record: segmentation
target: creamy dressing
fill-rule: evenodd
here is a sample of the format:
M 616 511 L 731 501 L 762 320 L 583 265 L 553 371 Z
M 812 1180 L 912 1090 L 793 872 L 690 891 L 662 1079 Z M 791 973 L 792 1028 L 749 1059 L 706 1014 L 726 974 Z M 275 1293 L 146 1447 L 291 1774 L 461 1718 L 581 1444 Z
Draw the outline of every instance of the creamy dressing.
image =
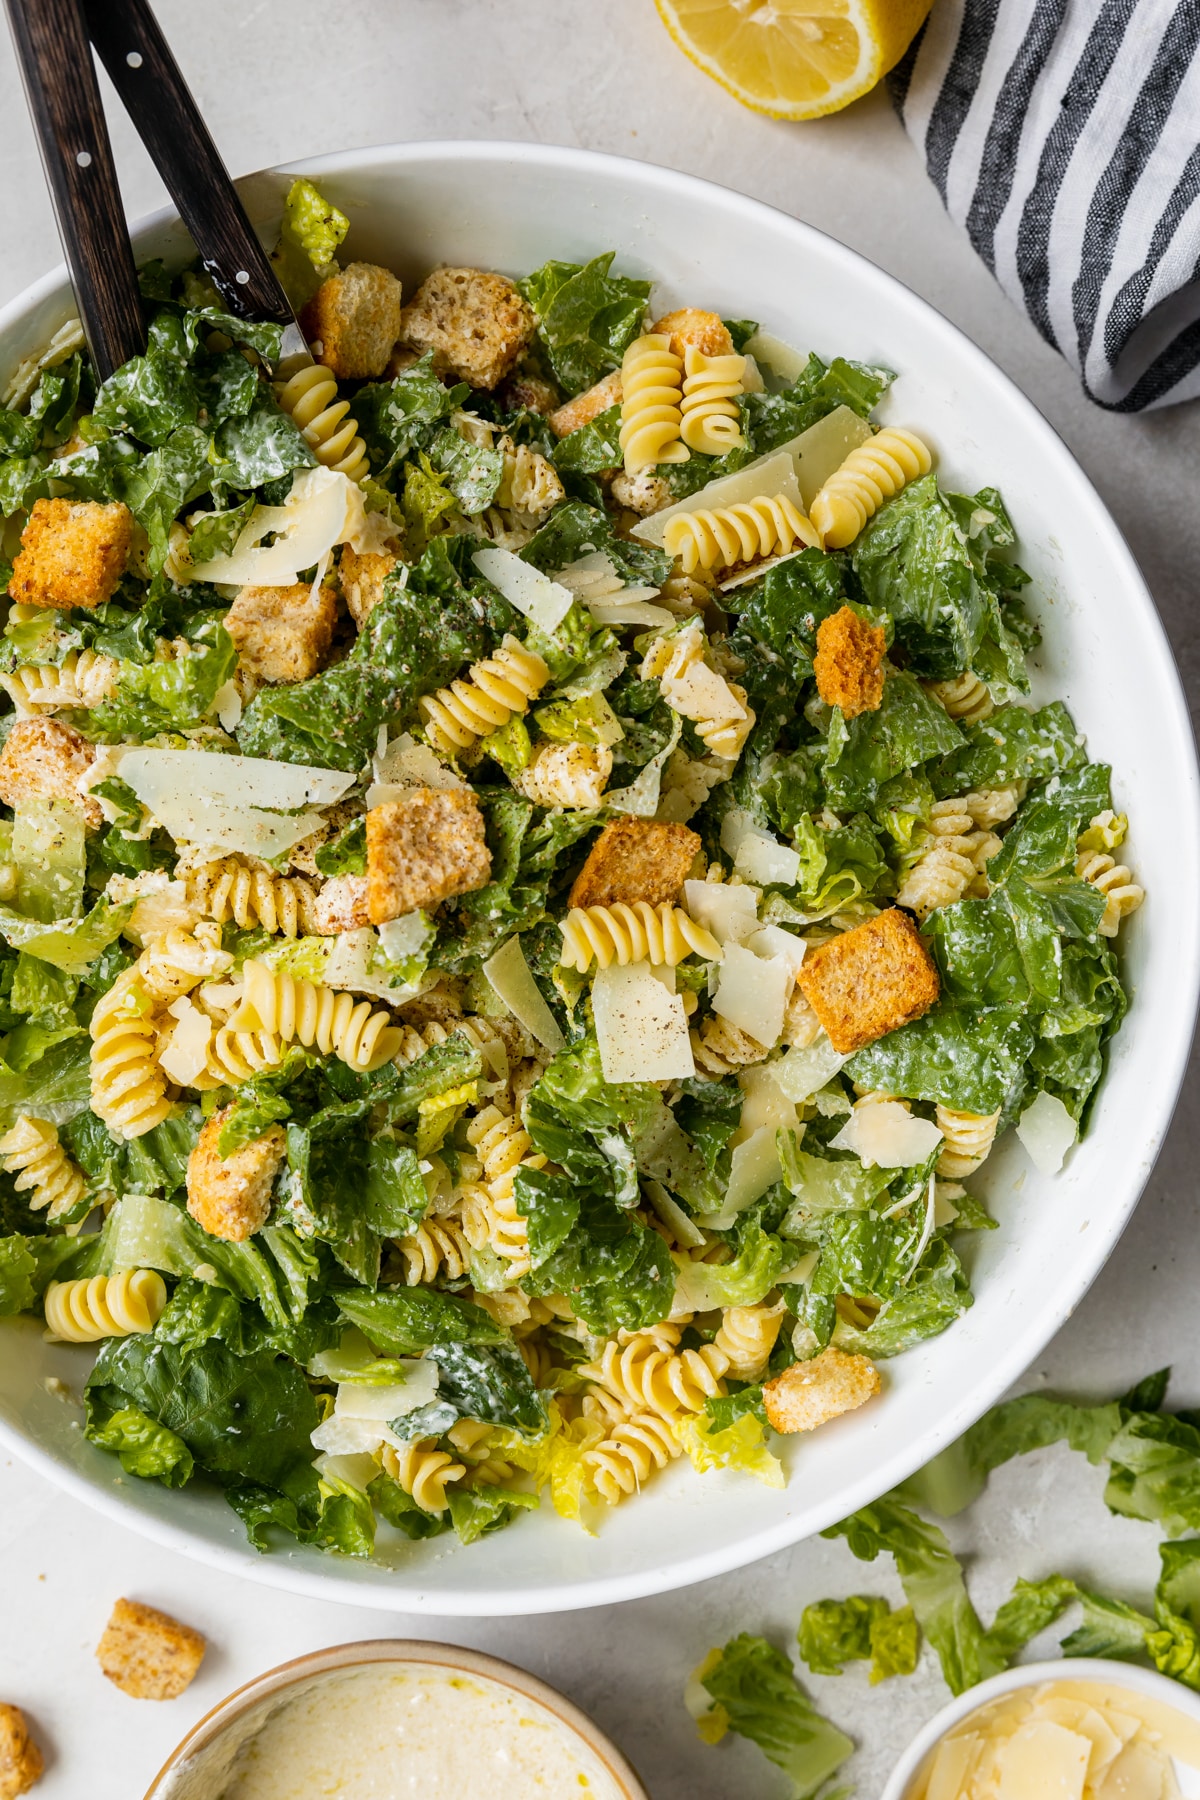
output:
M 486 1795 L 489 1800 L 625 1800 L 624 1791 L 588 1746 L 546 1707 L 488 1679 L 431 1664 L 414 1663 L 404 1668 L 355 1672 L 321 1681 L 275 1708 L 242 1749 L 216 1800 L 403 1800 L 460 1800 L 465 1792 Z

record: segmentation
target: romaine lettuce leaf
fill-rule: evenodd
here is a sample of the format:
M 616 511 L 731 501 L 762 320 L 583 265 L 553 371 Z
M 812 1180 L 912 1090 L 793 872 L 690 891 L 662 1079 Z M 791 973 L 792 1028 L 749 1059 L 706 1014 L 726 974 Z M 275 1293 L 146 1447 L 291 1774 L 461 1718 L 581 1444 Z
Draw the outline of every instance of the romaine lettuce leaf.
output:
M 571 432 L 554 446 L 550 459 L 560 474 L 586 475 L 620 467 L 624 458 L 619 441 L 620 423 L 620 405 L 614 405 L 599 414 L 587 424 Z
M 461 1542 L 466 1546 L 511 1523 L 519 1512 L 538 1509 L 539 1501 L 536 1494 L 499 1486 L 482 1484 L 462 1489 L 456 1484 L 447 1490 L 448 1506 L 452 1524 Z
M 764 1639 L 743 1632 L 709 1655 L 691 1677 L 711 1699 L 711 1707 L 696 1720 L 703 1738 L 716 1743 L 729 1729 L 751 1740 L 789 1779 L 794 1800 L 811 1800 L 852 1753 L 854 1743 L 816 1710 L 797 1682 L 789 1658 Z
M 110 1412 L 98 1394 L 88 1396 L 89 1407 L 86 1434 L 90 1441 L 117 1455 L 126 1473 L 145 1479 L 157 1479 L 166 1487 L 181 1487 L 190 1480 L 194 1467 L 194 1456 L 182 1438 L 134 1406 L 124 1406 Z
M 919 1342 L 941 1334 L 973 1304 L 973 1296 L 960 1260 L 944 1237 L 933 1237 L 920 1263 L 900 1289 L 893 1291 L 875 1319 L 862 1330 L 840 1318 L 832 1328 L 832 1341 L 843 1350 L 880 1360 L 900 1354 Z
M 568 1240 L 523 1280 L 527 1291 L 537 1295 L 566 1293 L 576 1313 L 594 1333 L 606 1333 L 621 1329 L 640 1330 L 668 1316 L 675 1287 L 675 1269 L 662 1238 L 627 1210 L 592 1189 L 580 1192 L 579 1219 Z
M 434 1345 L 462 1344 L 480 1346 L 505 1344 L 507 1335 L 483 1309 L 462 1298 L 432 1288 L 412 1287 L 381 1288 L 375 1291 L 343 1286 L 330 1290 L 345 1318 L 358 1327 L 378 1351 L 394 1356 L 410 1356 L 430 1349 Z
M 754 1477 L 767 1486 L 781 1490 L 786 1484 L 786 1476 L 779 1460 L 767 1447 L 765 1426 L 753 1412 L 745 1412 L 727 1424 L 717 1425 L 706 1415 L 684 1415 L 672 1421 L 672 1429 L 695 1470 L 702 1475 L 716 1469 L 735 1469 Z
M 893 1032 L 849 1058 L 844 1073 L 856 1084 L 985 1114 L 1001 1108 L 1010 1113 L 1020 1099 L 1025 1085 L 1024 1065 L 1034 1044 L 1035 1025 L 1020 1009 L 1009 1007 L 975 1009 L 942 1004 L 916 1021 Z
M 910 672 L 888 670 L 881 705 L 846 722 L 836 708 L 830 719 L 824 775 L 829 802 L 837 811 L 858 810 L 873 806 L 884 783 L 920 764 L 952 754 L 962 743 L 962 734 L 941 705 L 928 696 Z
M 550 1430 L 550 1418 L 544 1398 L 535 1386 L 520 1351 L 509 1341 L 474 1345 L 456 1341 L 431 1344 L 428 1355 L 438 1366 L 438 1399 L 393 1421 L 391 1429 L 406 1440 L 445 1433 L 457 1419 L 467 1418 L 510 1428 L 522 1439 L 535 1442 Z
M 417 449 L 427 447 L 435 434 L 433 430 L 469 397 L 470 389 L 465 383 L 446 388 L 435 374 L 433 352 L 428 353 L 390 382 L 370 383 L 360 389 L 354 400 L 355 415 L 370 456 L 373 476 L 382 483 L 388 481 L 399 465 Z
M 668 578 L 673 560 L 662 551 L 616 535 L 612 521 L 604 511 L 578 500 L 570 500 L 556 508 L 520 553 L 521 558 L 546 573 L 553 574 L 592 551 L 603 551 L 619 574 L 627 581 L 659 586 Z
M 538 338 L 559 384 L 572 396 L 583 392 L 609 371 L 619 366 L 624 351 L 640 333 L 651 283 L 610 274 L 615 251 L 597 256 L 584 265 L 550 261 L 517 284 L 538 316 Z
M 828 1599 L 809 1604 L 804 1609 L 798 1631 L 799 1654 L 814 1675 L 839 1676 L 848 1662 L 870 1659 L 872 1626 L 889 1616 L 890 1609 L 887 1601 L 879 1597 L 850 1595 L 843 1601 Z
M 1081 767 L 1088 761 L 1083 740 L 1064 703 L 1056 701 L 1036 711 L 1014 704 L 1000 707 L 988 718 L 963 730 L 967 745 L 944 760 L 932 773 L 934 789 L 939 798 L 1022 780 L 1045 781 Z
M 811 352 L 807 364 L 795 381 L 776 394 L 752 394 L 744 397 L 743 408 L 754 455 L 761 455 L 806 430 L 843 404 L 862 417 L 868 417 L 894 379 L 891 371 L 837 357 L 828 365 Z
M 447 427 L 438 431 L 431 440 L 428 452 L 430 464 L 446 479 L 446 484 L 462 512 L 469 515 L 480 514 L 494 503 L 504 475 L 504 457 L 500 451 L 471 443 L 457 431 Z

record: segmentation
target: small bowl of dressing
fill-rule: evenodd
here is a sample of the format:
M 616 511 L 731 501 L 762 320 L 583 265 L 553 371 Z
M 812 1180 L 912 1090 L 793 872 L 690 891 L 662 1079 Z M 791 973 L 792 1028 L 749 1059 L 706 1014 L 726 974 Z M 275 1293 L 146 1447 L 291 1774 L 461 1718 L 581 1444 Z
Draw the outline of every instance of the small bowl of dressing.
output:
M 880 1800 L 1200 1800 L 1200 1696 L 1149 1669 L 1106 1659 L 1074 1659 L 1029 1664 L 1014 1668 L 959 1695 L 920 1732 L 893 1772 Z
M 338 1646 L 285 1663 L 235 1692 L 194 1727 L 152 1783 L 144 1800 L 309 1800 L 316 1794 L 336 1793 L 340 1800 L 457 1800 L 470 1791 L 498 1800 L 650 1800 L 631 1765 L 589 1718 L 554 1689 L 508 1662 L 455 1646 L 411 1640 L 381 1640 Z

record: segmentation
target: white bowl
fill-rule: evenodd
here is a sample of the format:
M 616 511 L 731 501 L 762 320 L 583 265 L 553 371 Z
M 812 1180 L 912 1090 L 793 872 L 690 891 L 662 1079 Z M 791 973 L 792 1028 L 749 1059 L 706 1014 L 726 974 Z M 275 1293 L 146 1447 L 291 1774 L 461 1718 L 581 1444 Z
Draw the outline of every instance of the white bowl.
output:
M 884 1399 L 784 1449 L 793 1479 L 782 1493 L 729 1473 L 698 1477 L 677 1463 L 613 1514 L 595 1540 L 544 1511 L 463 1552 L 443 1538 L 397 1551 L 394 1569 L 335 1559 L 307 1549 L 257 1556 L 219 1495 L 198 1487 L 178 1493 L 122 1476 L 115 1460 L 84 1442 L 75 1412 L 42 1385 L 49 1374 L 81 1386 L 88 1354 L 45 1345 L 31 1320 L 5 1326 L 0 1364 L 0 1440 L 81 1498 L 160 1541 L 270 1584 L 381 1608 L 472 1616 L 570 1609 L 653 1593 L 711 1577 L 812 1535 L 888 1490 L 960 1434 L 1017 1379 L 1082 1298 L 1123 1230 L 1152 1167 L 1170 1118 L 1191 1038 L 1200 964 L 1197 773 L 1190 725 L 1170 650 L 1133 558 L 1095 491 L 1050 427 L 988 358 L 922 301 L 852 251 L 769 207 L 675 172 L 574 150 L 466 142 L 360 151 L 300 165 L 351 217 L 350 253 L 394 265 L 409 288 L 433 263 L 476 264 L 521 274 L 551 257 L 578 260 L 615 248 L 621 269 L 656 280 L 657 298 L 751 317 L 798 346 L 885 364 L 901 372 L 883 413 L 920 431 L 936 448 L 943 477 L 960 490 L 995 483 L 1011 508 L 1046 641 L 1036 660 L 1038 695 L 1066 697 L 1095 754 L 1115 765 L 1116 804 L 1132 817 L 1132 855 L 1150 898 L 1124 931 L 1135 1004 L 1117 1041 L 1090 1132 L 1056 1179 L 1036 1175 L 1014 1142 L 989 1162 L 984 1190 L 1002 1225 L 967 1247 L 977 1304 L 948 1333 L 886 1365 Z M 14 365 L 68 315 L 71 302 L 60 270 L 0 314 L 0 370 Z M 269 238 L 291 173 L 270 171 L 241 184 L 253 216 Z M 137 230 L 138 253 L 180 257 L 185 239 L 163 214 Z
M 925 1766 L 940 1740 L 982 1707 L 1016 1690 L 1049 1682 L 1089 1682 L 1119 1688 L 1169 1707 L 1200 1726 L 1200 1696 L 1175 1681 L 1139 1666 L 1103 1658 L 1064 1658 L 1017 1666 L 970 1689 L 955 1698 L 926 1725 L 910 1745 L 891 1774 L 880 1800 L 908 1800 L 917 1777 L 927 1773 Z
M 576 1740 L 581 1763 L 594 1765 L 597 1782 L 605 1775 L 622 1800 L 650 1800 L 637 1774 L 614 1743 L 586 1715 L 557 1690 L 517 1666 L 486 1654 L 455 1646 L 415 1640 L 374 1640 L 342 1645 L 309 1654 L 270 1670 L 231 1694 L 192 1728 L 150 1785 L 144 1800 L 212 1800 L 214 1792 L 222 1793 L 238 1753 L 281 1706 L 354 1676 L 387 1668 L 402 1672 L 442 1667 L 452 1677 L 474 1678 L 516 1695 L 538 1725 L 549 1726 Z

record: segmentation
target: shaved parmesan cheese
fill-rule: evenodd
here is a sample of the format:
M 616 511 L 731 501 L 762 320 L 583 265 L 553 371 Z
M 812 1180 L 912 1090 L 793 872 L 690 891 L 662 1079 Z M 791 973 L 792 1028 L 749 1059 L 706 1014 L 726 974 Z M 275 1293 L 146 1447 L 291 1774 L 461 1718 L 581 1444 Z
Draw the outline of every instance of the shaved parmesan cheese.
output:
M 805 1102 L 826 1085 L 841 1068 L 846 1058 L 836 1051 L 823 1031 L 816 1041 L 807 1047 L 790 1049 L 780 1061 L 772 1065 L 774 1077 L 782 1092 L 797 1104 Z
M 372 1456 L 366 1453 L 335 1455 L 325 1453 L 316 1458 L 313 1465 L 320 1477 L 328 1482 L 345 1484 L 365 1494 L 371 1481 L 379 1476 L 379 1462 Z
M 718 478 L 681 501 L 642 520 L 631 529 L 633 537 L 662 548 L 667 522 L 674 517 L 704 509 L 722 507 L 749 502 L 764 494 L 785 494 L 799 507 L 800 495 L 793 460 L 786 452 L 775 451 L 730 475 Z
M 382 748 L 373 760 L 372 771 L 375 783 L 393 785 L 398 789 L 414 786 L 442 789 L 462 788 L 468 785 L 460 775 L 441 761 L 429 745 L 418 742 L 405 732 Z M 368 790 L 367 807 L 383 803 L 371 797 L 379 788 Z
M 514 935 L 483 966 L 483 972 L 496 994 L 518 1020 L 545 1047 L 554 1053 L 563 1048 L 565 1041 L 556 1020 L 535 982 L 526 960 L 519 936 Z
M 840 406 L 783 447 L 792 456 L 796 469 L 803 512 L 807 514 L 818 491 L 852 451 L 868 440 L 874 434 L 871 425 L 848 407 Z
M 769 1048 L 777 1042 L 782 1030 L 785 1007 L 792 985 L 788 963 L 782 958 L 763 959 L 736 942 L 730 941 L 724 947 L 717 988 L 712 1004 L 715 1012 Z
M 511 604 L 544 633 L 552 633 L 565 617 L 574 600 L 570 591 L 510 551 L 490 546 L 475 552 L 472 558 L 474 565 Z
M 196 751 L 119 747 L 112 759 L 120 776 L 174 839 L 267 858 L 283 853 L 317 829 L 322 822 L 319 813 L 296 810 L 307 805 L 325 806 L 340 798 L 355 781 L 352 774 L 261 759 Z
M 117 904 L 134 901 L 134 908 L 125 928 L 125 933 L 143 943 L 174 928 L 191 926 L 197 916 L 189 901 L 186 883 L 182 880 L 174 881 L 163 871 L 147 871 L 133 878 L 116 874 L 110 877 L 105 889 L 106 896 Z
M 805 941 L 793 932 L 776 925 L 761 926 L 747 941 L 747 947 L 762 957 L 780 956 L 788 963 L 793 983 L 802 964 L 808 947 Z
M 781 1272 L 777 1278 L 777 1285 L 787 1283 L 801 1285 L 808 1285 L 819 1261 L 821 1252 L 818 1250 L 807 1253 L 789 1268 Z
M 733 857 L 735 868 L 749 879 L 764 884 L 794 886 L 799 877 L 800 858 L 798 853 L 782 844 L 769 833 L 761 829 L 745 809 L 734 807 L 727 812 L 722 823 L 721 840 L 722 848 Z
M 899 1101 L 874 1101 L 869 1104 L 855 1106 L 846 1125 L 832 1142 L 832 1147 L 849 1151 L 859 1157 L 865 1167 L 899 1168 L 910 1167 L 925 1162 L 942 1138 L 942 1134 L 933 1122 L 912 1115 Z
M 747 718 L 746 708 L 723 677 L 705 663 L 698 660 L 689 664 L 679 676 L 664 675 L 660 681 L 661 694 L 669 706 L 689 718 L 715 724 L 739 721 Z
M 362 529 L 363 503 L 360 489 L 344 475 L 322 466 L 298 471 L 283 506 L 257 506 L 230 552 L 194 566 L 193 579 L 217 584 L 238 585 L 291 586 L 298 581 L 300 572 L 319 563 L 334 547 Z M 273 534 L 273 541 L 267 546 L 262 541 Z
M 708 929 L 722 943 L 742 941 L 754 933 L 758 925 L 757 908 L 761 893 L 751 886 L 688 879 L 684 884 L 685 907 L 691 916 Z
M 792 385 L 804 371 L 808 363 L 808 356 L 769 332 L 759 329 L 746 342 L 745 353 L 754 357 L 756 361 L 765 364 L 770 371 L 786 384 Z
M 629 625 L 641 625 L 649 627 L 665 627 L 675 623 L 675 615 L 664 607 L 642 601 L 624 602 L 605 600 L 587 602 L 589 612 L 598 624 L 619 628 Z
M 1083 1800 L 1091 1751 L 1090 1740 L 1047 1720 L 1034 1719 L 1006 1739 L 1002 1753 L 1000 1781 L 995 1791 L 997 1800 Z
M 636 963 L 623 967 L 615 964 L 597 973 L 592 990 L 593 1013 L 604 1078 L 608 1082 L 649 1081 L 691 1078 L 695 1069 L 682 997 L 668 992 L 646 963 Z
M 1017 1134 L 1037 1169 L 1043 1174 L 1055 1174 L 1060 1170 L 1068 1151 L 1077 1139 L 1077 1125 L 1062 1101 L 1043 1090 L 1022 1113 L 1016 1127 Z
M 230 679 L 219 688 L 214 697 L 213 706 L 222 727 L 226 732 L 232 733 L 236 728 L 242 716 L 242 700 L 234 681 Z
M 382 948 L 381 931 L 367 925 L 335 936 L 321 979 L 326 986 L 364 994 L 398 1006 L 414 998 L 421 988 L 421 978 L 389 986 L 389 969 L 379 954 Z M 406 938 L 399 951 L 384 951 L 387 957 L 415 954 L 421 947 L 421 942 L 411 947 Z M 410 919 L 427 924 L 422 914 L 414 912 L 392 923 L 411 929 Z
M 777 1131 L 774 1125 L 763 1125 L 732 1151 L 730 1175 L 722 1207 L 716 1214 L 702 1215 L 699 1222 L 707 1229 L 718 1230 L 729 1229 L 738 1215 L 783 1177 L 777 1146 Z
M 206 1070 L 209 1045 L 212 1033 L 212 1022 L 184 995 L 166 1010 L 177 1022 L 165 1044 L 158 1054 L 159 1065 L 170 1080 L 180 1086 L 192 1086 Z
M 438 1380 L 438 1366 L 427 1358 L 406 1362 L 407 1378 L 403 1383 L 380 1386 L 344 1382 L 339 1385 L 333 1413 L 310 1436 L 315 1449 L 334 1455 L 370 1453 L 386 1442 L 400 1449 L 405 1444 L 390 1428 L 390 1422 L 436 1399 Z
M 655 1213 L 669 1229 L 678 1244 L 689 1248 L 703 1248 L 707 1241 L 704 1233 L 670 1195 L 662 1183 L 656 1180 L 648 1180 L 643 1183 L 644 1191 Z

